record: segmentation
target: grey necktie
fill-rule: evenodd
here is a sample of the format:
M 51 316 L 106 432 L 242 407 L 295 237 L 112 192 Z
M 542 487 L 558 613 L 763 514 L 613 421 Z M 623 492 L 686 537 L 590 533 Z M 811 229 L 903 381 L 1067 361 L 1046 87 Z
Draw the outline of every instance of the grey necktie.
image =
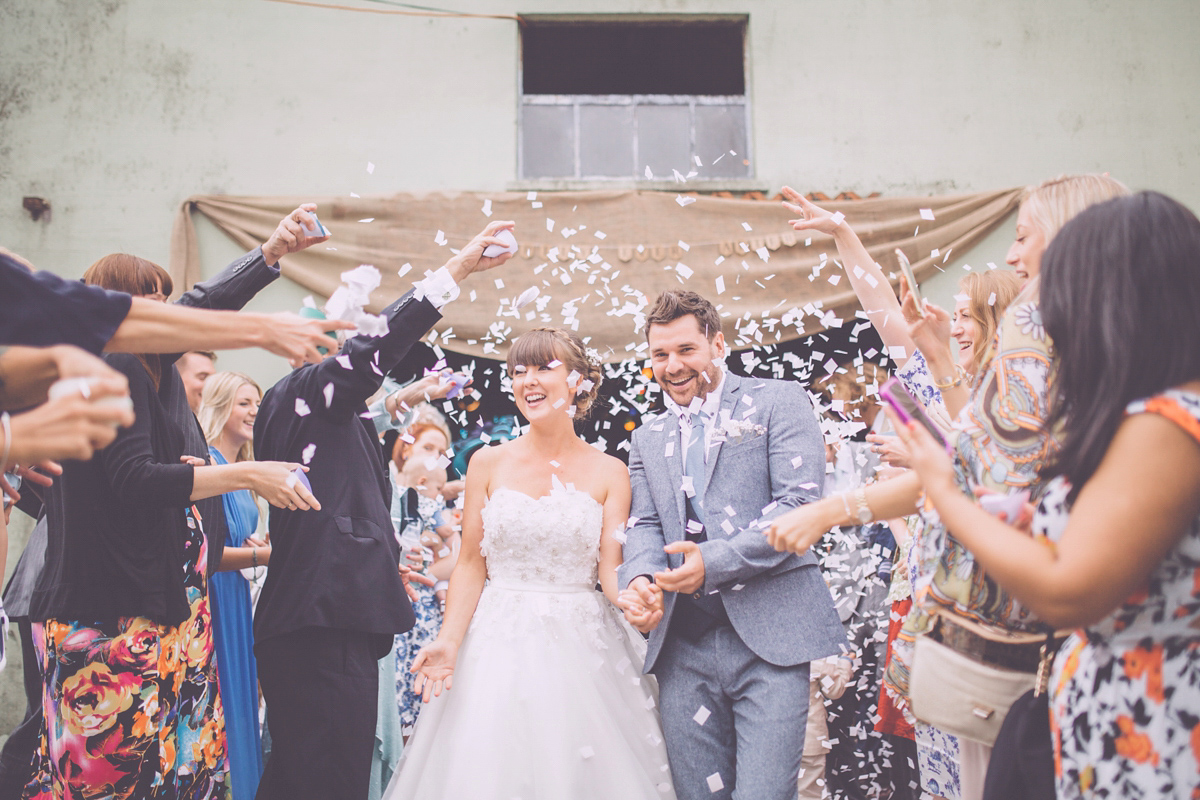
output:
M 703 492 L 706 475 L 705 456 L 705 426 L 711 415 L 703 412 L 697 412 L 691 416 L 691 428 L 685 458 L 685 475 L 691 478 L 694 494 L 690 499 L 690 504 L 697 521 L 703 525 L 705 521 L 705 514 L 703 506 Z

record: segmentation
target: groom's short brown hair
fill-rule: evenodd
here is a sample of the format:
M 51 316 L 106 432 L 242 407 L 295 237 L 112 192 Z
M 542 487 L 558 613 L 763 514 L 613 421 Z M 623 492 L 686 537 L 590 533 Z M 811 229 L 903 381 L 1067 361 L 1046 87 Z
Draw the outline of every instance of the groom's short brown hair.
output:
M 648 339 L 650 326 L 657 324 L 668 324 L 686 315 L 693 315 L 704 334 L 710 343 L 721 329 L 720 317 L 715 307 L 706 299 L 697 293 L 689 290 L 670 289 L 660 294 L 646 318 L 644 329 Z

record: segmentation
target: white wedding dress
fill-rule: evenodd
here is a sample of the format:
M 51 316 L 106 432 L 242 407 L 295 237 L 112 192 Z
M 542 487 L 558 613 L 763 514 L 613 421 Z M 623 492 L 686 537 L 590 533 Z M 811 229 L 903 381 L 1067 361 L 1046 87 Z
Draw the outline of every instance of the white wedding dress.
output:
M 656 703 L 657 693 L 653 679 L 641 675 L 646 644 L 596 587 L 603 508 L 587 493 L 557 482 L 552 492 L 538 499 L 508 488 L 497 489 L 482 510 L 484 532 L 481 547 L 490 576 L 458 654 L 452 687 L 423 708 L 384 800 L 614 800 L 674 798 Z

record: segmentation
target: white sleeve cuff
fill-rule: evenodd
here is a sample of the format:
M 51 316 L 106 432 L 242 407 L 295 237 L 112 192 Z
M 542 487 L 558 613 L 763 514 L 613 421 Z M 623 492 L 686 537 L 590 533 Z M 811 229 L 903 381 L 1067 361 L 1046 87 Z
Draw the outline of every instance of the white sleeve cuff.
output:
M 418 297 L 427 299 L 438 310 L 459 296 L 460 290 L 447 268 L 443 266 L 437 271 L 414 283 L 414 288 Z

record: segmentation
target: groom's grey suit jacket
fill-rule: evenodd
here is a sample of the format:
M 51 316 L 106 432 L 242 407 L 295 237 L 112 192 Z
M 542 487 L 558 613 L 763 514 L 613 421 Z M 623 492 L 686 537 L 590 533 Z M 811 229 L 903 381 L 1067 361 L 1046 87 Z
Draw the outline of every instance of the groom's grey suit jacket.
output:
M 811 552 L 802 556 L 776 552 L 767 542 L 764 530 L 778 515 L 821 496 L 825 472 L 825 453 L 822 435 L 810 401 L 799 383 L 739 377 L 728 373 L 723 387 L 716 435 L 708 455 L 704 493 L 707 541 L 699 544 L 706 570 L 704 592 L 719 592 L 731 624 L 742 640 L 759 658 L 779 666 L 792 666 L 841 652 L 847 642 L 827 587 Z M 678 417 L 669 410 L 639 427 L 633 435 L 629 464 L 632 492 L 631 519 L 618 576 L 622 588 L 635 578 L 682 565 L 682 556 L 662 552 L 665 544 L 685 539 L 686 512 L 683 485 L 683 458 Z M 676 594 L 665 591 L 664 617 L 650 637 L 644 671 L 651 671 L 670 629 Z

